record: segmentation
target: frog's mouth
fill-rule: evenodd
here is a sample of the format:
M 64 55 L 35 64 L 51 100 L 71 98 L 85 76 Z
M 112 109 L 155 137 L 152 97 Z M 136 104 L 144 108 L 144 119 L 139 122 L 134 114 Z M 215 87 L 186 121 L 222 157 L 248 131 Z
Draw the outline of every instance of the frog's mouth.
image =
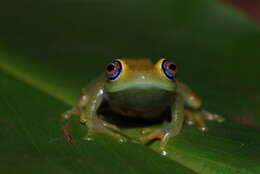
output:
M 138 90 L 138 89 L 142 91 L 142 90 L 146 90 L 165 91 L 172 92 L 176 91 L 176 87 L 175 83 L 159 83 L 151 81 L 142 81 L 144 82 L 136 81 L 138 82 L 125 83 L 118 85 L 114 84 L 116 85 L 111 84 L 106 90 L 108 92 L 114 92 L 127 91 Z

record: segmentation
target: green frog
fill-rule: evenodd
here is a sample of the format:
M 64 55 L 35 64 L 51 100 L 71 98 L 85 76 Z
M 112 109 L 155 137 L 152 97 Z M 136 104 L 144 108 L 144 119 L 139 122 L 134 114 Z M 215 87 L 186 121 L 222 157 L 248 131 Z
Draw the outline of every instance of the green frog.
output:
M 168 109 L 170 112 L 170 119 L 165 125 L 160 128 L 148 129 L 142 129 L 139 141 L 145 143 L 156 139 L 160 139 L 160 147 L 163 152 L 169 139 L 179 134 L 183 126 L 184 118 L 188 124 L 197 124 L 202 132 L 206 130 L 205 120 L 214 120 L 222 122 L 223 118 L 219 115 L 210 113 L 203 109 L 201 101 L 188 86 L 176 79 L 177 67 L 173 61 L 163 58 L 153 64 L 150 59 L 145 58 L 141 59 L 116 59 L 106 64 L 104 74 L 90 83 L 86 88 L 83 88 L 82 93 L 75 107 L 63 114 L 63 118 L 68 119 L 73 115 L 79 115 L 80 122 L 88 127 L 88 135 L 92 135 L 97 132 L 106 134 L 124 140 L 122 134 L 118 133 L 119 127 L 106 121 L 99 115 L 98 110 L 103 106 L 102 103 L 106 102 L 109 109 L 123 117 L 136 117 L 144 119 L 155 119 L 159 117 L 163 117 L 163 113 Z

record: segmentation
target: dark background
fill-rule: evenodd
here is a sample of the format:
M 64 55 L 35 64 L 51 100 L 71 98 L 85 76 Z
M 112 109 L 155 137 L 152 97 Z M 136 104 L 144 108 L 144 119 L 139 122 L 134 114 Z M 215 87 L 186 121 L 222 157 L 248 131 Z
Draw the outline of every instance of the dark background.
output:
M 259 1 L 230 1 L 202 0 L 170 0 L 152 1 L 127 0 L 123 1 L 105 0 L 48 0 L 44 1 L 30 0 L 0 1 L 0 157 L 0 169 L 6 173 L 87 173 L 119 173 L 123 171 L 127 173 L 201 173 L 259 173 L 259 166 L 260 88 L 259 74 L 260 54 Z M 101 134 L 92 142 L 82 141 L 79 132 L 73 133 L 74 143 L 66 143 L 62 130 L 62 126 L 58 120 L 60 114 L 74 105 L 82 87 L 103 72 L 104 66 L 107 62 L 119 56 L 128 57 L 150 57 L 154 61 L 164 57 L 174 60 L 178 67 L 177 78 L 185 82 L 202 98 L 205 108 L 212 112 L 221 114 L 227 119 L 224 124 L 208 123 L 209 131 L 204 134 L 200 132 L 194 127 L 185 126 L 180 135 L 169 143 L 169 158 L 164 158 L 142 145 L 130 143 L 120 144 L 110 137 Z M 80 127 L 79 123 L 75 121 L 75 129 Z
M 72 81 L 69 84 L 65 83 L 65 88 L 72 88 L 78 90 L 87 82 L 103 70 L 103 65 L 112 58 L 120 56 L 129 57 L 150 57 L 155 60 L 161 57 L 168 57 L 177 63 L 179 71 L 178 76 L 190 85 L 203 99 L 207 97 L 205 104 L 209 108 L 231 116 L 238 115 L 242 117 L 249 115 L 255 116 L 259 113 L 257 108 L 260 101 L 259 82 L 258 78 L 259 72 L 260 52 L 259 48 L 260 38 L 259 26 L 253 21 L 253 17 L 257 18 L 255 13 L 249 10 L 247 14 L 252 14 L 251 18 L 232 9 L 232 4 L 240 8 L 242 3 L 230 2 L 226 5 L 221 2 L 200 0 L 196 1 L 175 1 L 167 0 L 151 3 L 147 1 L 113 1 L 109 0 L 83 1 L 58 0 L 54 1 L 16 1 L 1 2 L 0 19 L 1 23 L 0 32 L 1 44 L 4 52 L 21 55 L 26 58 L 22 62 L 28 61 L 29 67 L 31 63 L 35 67 L 33 74 L 41 73 L 45 77 L 44 72 L 52 72 L 53 84 L 61 76 Z M 245 6 L 245 10 L 249 3 Z

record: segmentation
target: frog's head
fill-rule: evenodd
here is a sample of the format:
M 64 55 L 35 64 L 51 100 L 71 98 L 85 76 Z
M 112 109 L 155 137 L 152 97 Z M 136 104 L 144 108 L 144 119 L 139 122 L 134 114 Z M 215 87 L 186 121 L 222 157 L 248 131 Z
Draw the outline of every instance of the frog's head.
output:
M 152 64 L 151 59 L 117 59 L 107 64 L 105 68 L 105 72 L 107 80 L 105 84 L 105 88 L 106 92 L 112 93 L 116 92 L 127 91 L 133 89 L 137 90 L 142 89 L 142 90 L 153 89 L 157 91 L 173 92 L 176 91 L 176 83 L 175 79 L 176 73 L 176 65 L 171 61 L 163 58 L 163 59 L 158 60 L 156 64 Z

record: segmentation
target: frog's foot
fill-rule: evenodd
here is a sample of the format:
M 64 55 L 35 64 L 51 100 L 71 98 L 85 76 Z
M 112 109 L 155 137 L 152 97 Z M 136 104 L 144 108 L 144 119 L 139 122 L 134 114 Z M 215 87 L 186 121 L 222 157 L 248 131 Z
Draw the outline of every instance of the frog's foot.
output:
M 80 115 L 80 109 L 78 107 L 74 107 L 72 108 L 61 115 L 61 118 L 66 120 L 70 119 L 73 115 Z
M 127 138 L 119 133 L 115 132 L 121 130 L 118 127 L 110 123 L 106 122 L 102 120 L 96 119 L 97 120 L 85 123 L 87 125 L 88 129 L 88 134 L 86 138 L 87 140 L 91 140 L 93 135 L 97 133 L 101 133 L 106 134 L 113 137 L 117 139 L 121 142 L 123 142 L 127 141 Z
M 209 113 L 209 112 L 204 110 L 200 111 L 186 110 L 185 109 L 184 114 L 187 117 L 186 122 L 188 125 L 192 125 L 194 124 L 198 125 L 199 129 L 202 131 L 206 131 L 208 129 L 205 123 L 205 120 L 211 120 L 220 122 L 224 121 L 224 118 L 216 114 Z
M 165 148 L 167 144 L 169 139 L 172 135 L 172 131 L 163 128 L 161 129 L 156 129 L 144 128 L 146 129 L 142 129 L 141 132 L 142 136 L 139 139 L 140 142 L 146 144 L 144 143 L 148 143 L 154 140 L 159 139 L 160 141 L 160 150 L 163 155 L 167 155 L 166 154 Z
M 187 117 L 186 122 L 188 125 L 192 125 L 194 124 L 198 125 L 199 129 L 202 131 L 206 131 L 208 129 L 205 123 L 205 118 L 203 114 L 201 113 L 203 112 L 197 111 L 185 110 L 184 113 L 185 116 Z

